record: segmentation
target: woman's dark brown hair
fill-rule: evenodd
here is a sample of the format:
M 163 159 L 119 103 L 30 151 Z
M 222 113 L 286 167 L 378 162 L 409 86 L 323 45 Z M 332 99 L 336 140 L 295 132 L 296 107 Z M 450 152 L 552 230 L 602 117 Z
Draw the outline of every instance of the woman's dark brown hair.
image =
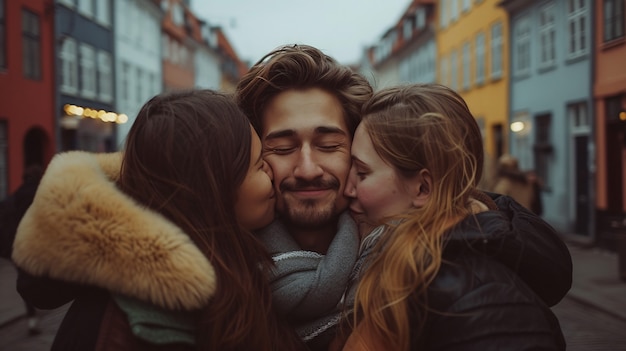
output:
M 230 96 L 208 90 L 193 90 L 158 95 L 143 106 L 128 134 L 119 184 L 123 190 L 144 205 L 162 214 L 185 231 L 213 265 L 217 274 L 218 289 L 208 305 L 199 313 L 196 339 L 197 350 L 294 350 L 299 341 L 293 332 L 283 329 L 271 309 L 271 293 L 266 273 L 272 261 L 265 249 L 253 234 L 243 229 L 237 222 L 234 209 L 238 190 L 246 175 L 250 161 L 251 130 L 249 122 Z

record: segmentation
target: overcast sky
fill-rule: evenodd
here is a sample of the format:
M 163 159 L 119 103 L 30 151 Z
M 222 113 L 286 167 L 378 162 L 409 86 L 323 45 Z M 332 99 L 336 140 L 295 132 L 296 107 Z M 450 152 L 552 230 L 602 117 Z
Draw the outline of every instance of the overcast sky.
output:
M 221 25 L 241 60 L 249 60 L 251 64 L 276 47 L 284 44 L 299 43 L 313 45 L 345 64 L 355 63 L 360 59 L 363 47 L 374 44 L 390 26 L 396 22 L 409 5 L 411 0 L 191 0 L 192 10 L 201 18 L 208 21 L 212 25 Z

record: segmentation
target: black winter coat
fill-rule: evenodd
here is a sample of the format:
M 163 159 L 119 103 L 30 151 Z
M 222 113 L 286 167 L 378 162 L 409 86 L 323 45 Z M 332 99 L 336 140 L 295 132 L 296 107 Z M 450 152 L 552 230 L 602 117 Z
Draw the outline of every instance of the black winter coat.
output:
M 444 245 L 443 262 L 439 272 L 428 290 L 428 304 L 434 310 L 427 314 L 423 332 L 412 335 L 412 350 L 464 350 L 565 350 L 566 346 L 558 320 L 549 307 L 558 303 L 572 287 L 572 262 L 568 249 L 552 227 L 509 197 L 491 194 L 501 211 L 487 211 L 465 219 L 449 231 Z M 423 307 L 415 298 L 412 307 L 414 325 Z

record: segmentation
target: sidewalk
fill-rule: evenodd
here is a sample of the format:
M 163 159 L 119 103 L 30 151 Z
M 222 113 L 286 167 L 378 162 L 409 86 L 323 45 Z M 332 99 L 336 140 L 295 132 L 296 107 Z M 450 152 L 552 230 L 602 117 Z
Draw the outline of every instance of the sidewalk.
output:
M 613 316 L 626 321 L 626 281 L 622 281 L 619 276 L 618 257 L 616 253 L 595 247 L 587 248 L 568 243 L 574 266 L 573 279 L 573 284 L 568 296 L 580 302 L 591 306 Z
M 15 288 L 17 273 L 16 269 L 12 263 L 4 258 L 0 258 L 0 327 L 1 327 L 10 322 L 26 314 L 26 308 Z
M 615 253 L 594 247 L 590 248 L 582 247 L 575 244 L 568 244 L 571 253 L 574 266 L 573 285 L 568 296 L 582 303 L 586 304 L 618 318 L 626 321 L 626 282 L 620 280 L 618 273 L 618 259 Z M 14 266 L 8 260 L 0 259 L 0 327 L 26 314 L 25 307 L 15 288 L 16 271 Z

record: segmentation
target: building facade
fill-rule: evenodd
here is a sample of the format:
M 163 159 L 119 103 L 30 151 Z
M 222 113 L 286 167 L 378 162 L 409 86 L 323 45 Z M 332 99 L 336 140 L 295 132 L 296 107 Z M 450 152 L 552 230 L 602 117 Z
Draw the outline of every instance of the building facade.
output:
M 116 147 L 120 149 L 142 105 L 152 97 L 162 91 L 163 79 L 162 75 L 161 44 L 161 23 L 163 15 L 160 6 L 152 0 L 114 0 L 114 14 L 115 77 L 116 86 L 114 108 L 128 117 L 127 122 L 118 124 L 116 136 Z
M 217 49 L 217 35 L 214 29 L 205 21 L 199 21 L 200 31 L 200 35 L 195 57 L 195 87 L 206 88 L 214 90 L 221 90 L 221 80 L 222 80 L 220 67 L 221 63 L 221 58 Z
M 196 45 L 193 36 L 192 27 L 188 17 L 189 9 L 186 3 L 180 0 L 165 0 L 161 2 L 164 13 L 162 24 L 162 69 L 163 85 L 164 91 L 172 91 L 182 89 L 186 89 L 194 87 L 195 77 L 195 67 L 194 58 Z
M 592 187 L 594 158 L 593 154 L 594 142 L 591 130 L 593 122 L 591 87 L 592 83 L 592 26 L 593 2 L 589 0 L 572 1 L 558 0 L 545 1 L 507 0 L 501 3 L 510 15 L 510 65 L 511 69 L 509 121 L 514 132 L 510 139 L 511 154 L 517 156 L 523 169 L 534 169 L 544 184 L 542 196 L 545 219 L 562 232 L 592 236 Z
M 595 2 L 595 29 L 593 50 L 595 54 L 593 92 L 595 121 L 596 155 L 596 200 L 595 204 L 598 236 L 600 241 L 605 241 L 610 247 L 612 242 L 611 233 L 617 231 L 626 232 L 626 71 L 623 66 L 626 61 L 626 0 L 604 0 Z
M 376 44 L 366 49 L 359 65 L 359 70 L 370 82 L 376 90 L 399 84 L 436 82 L 436 45 L 434 32 L 435 10 L 434 2 L 425 0 L 412 0 L 401 16 L 383 35 Z
M 509 94 L 508 93 L 509 78 L 508 59 L 508 21 L 506 12 L 497 5 L 500 0 L 471 1 L 467 0 L 459 1 L 439 0 L 438 5 L 438 25 L 437 35 L 439 64 L 438 81 L 442 84 L 447 85 L 461 94 L 475 117 L 482 131 L 485 150 L 486 168 L 482 182 L 483 188 L 490 189 L 493 185 L 496 160 L 507 151 Z
M 24 169 L 33 164 L 46 165 L 56 150 L 53 85 L 54 81 L 53 37 L 54 17 L 50 11 L 53 7 L 53 0 L 0 0 L 0 200 L 15 190 L 21 183 Z
M 114 63 L 113 6 L 112 0 L 57 0 L 55 8 L 55 44 L 57 75 L 56 104 L 55 111 L 59 125 L 58 132 L 58 151 L 83 150 L 97 152 L 104 152 L 116 150 L 116 124 L 126 122 L 126 116 L 116 111 L 113 103 L 115 94 L 114 75 L 115 70 Z

